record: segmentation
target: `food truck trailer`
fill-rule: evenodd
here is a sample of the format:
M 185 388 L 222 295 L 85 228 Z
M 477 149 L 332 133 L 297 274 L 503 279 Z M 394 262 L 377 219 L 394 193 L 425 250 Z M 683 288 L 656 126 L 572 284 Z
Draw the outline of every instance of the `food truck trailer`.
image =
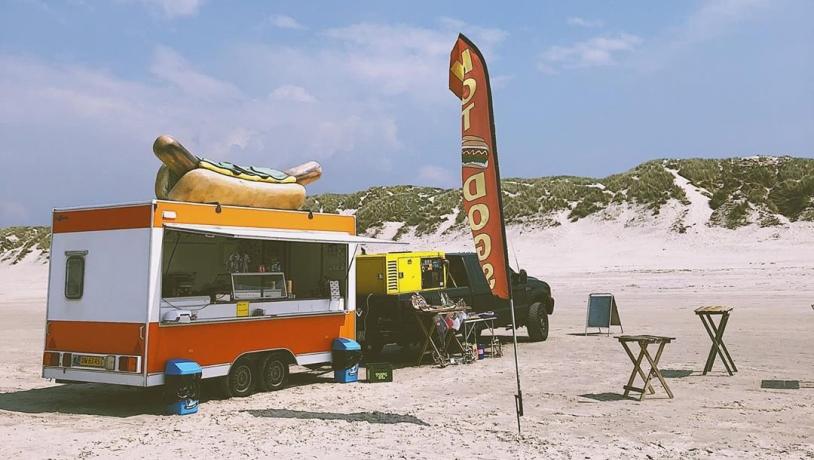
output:
M 331 344 L 336 337 L 355 338 L 355 253 L 359 244 L 390 242 L 357 236 L 355 216 L 153 200 L 147 203 L 54 210 L 42 377 L 60 381 L 89 382 L 149 387 L 165 384 L 165 367 L 170 360 L 185 358 L 201 365 L 203 379 L 220 377 L 226 395 L 245 396 L 256 390 L 273 390 L 284 386 L 290 364 L 309 366 L 331 362 Z

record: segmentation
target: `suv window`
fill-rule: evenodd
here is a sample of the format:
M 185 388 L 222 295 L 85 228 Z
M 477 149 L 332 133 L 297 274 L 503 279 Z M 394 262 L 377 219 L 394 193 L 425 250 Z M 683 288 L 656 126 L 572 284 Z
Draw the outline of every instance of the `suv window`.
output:
M 65 298 L 76 300 L 81 298 L 83 294 L 84 282 L 85 260 L 84 255 L 69 255 L 66 260 L 65 289 Z
M 466 268 L 462 257 L 451 257 L 447 259 L 449 263 L 448 270 L 448 274 L 449 280 L 447 284 L 450 287 L 465 287 L 469 285 L 467 275 Z

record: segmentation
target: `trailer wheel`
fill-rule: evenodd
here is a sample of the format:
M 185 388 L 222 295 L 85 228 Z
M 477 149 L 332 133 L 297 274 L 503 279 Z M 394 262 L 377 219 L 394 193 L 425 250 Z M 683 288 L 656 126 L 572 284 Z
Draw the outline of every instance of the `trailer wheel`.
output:
M 538 301 L 529 306 L 527 324 L 528 335 L 531 341 L 535 342 L 544 341 L 547 339 L 549 330 L 549 324 L 547 311 L 544 305 Z
M 247 359 L 238 359 L 231 367 L 229 374 L 222 379 L 223 393 L 228 397 L 245 397 L 251 395 L 255 386 L 255 380 L 256 378 L 254 370 Z
M 287 382 L 289 371 L 289 366 L 283 355 L 278 354 L 269 354 L 261 360 L 258 367 L 259 371 L 259 386 L 264 391 L 274 391 L 282 389 Z

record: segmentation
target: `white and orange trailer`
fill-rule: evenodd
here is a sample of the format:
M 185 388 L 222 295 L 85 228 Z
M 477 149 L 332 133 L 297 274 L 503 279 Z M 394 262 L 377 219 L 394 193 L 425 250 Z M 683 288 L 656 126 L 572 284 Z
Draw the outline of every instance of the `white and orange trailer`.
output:
M 355 216 L 249 208 L 155 200 L 147 203 L 54 210 L 42 377 L 61 381 L 90 382 L 147 387 L 162 385 L 168 359 L 189 359 L 201 365 L 203 379 L 221 377 L 226 394 L 245 395 L 257 389 L 275 389 L 284 385 L 290 363 L 308 366 L 331 362 L 331 342 L 338 337 L 355 338 L 355 255 L 358 245 L 384 241 L 357 236 Z

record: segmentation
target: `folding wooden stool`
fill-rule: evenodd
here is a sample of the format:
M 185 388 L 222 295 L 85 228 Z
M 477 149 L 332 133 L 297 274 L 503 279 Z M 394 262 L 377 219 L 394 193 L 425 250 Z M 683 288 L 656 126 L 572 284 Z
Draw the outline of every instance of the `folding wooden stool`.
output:
M 714 364 L 716 354 L 719 355 L 729 375 L 733 375 L 733 373 L 738 371 L 722 339 L 729 317 L 732 307 L 722 306 L 705 306 L 696 309 L 695 312 L 700 318 L 708 334 L 712 340 L 713 344 L 708 356 L 703 372 L 704 376 L 711 370 Z M 720 315 L 720 320 L 717 327 L 711 318 L 715 315 Z
M 640 393 L 639 397 L 639 401 L 643 400 L 646 393 L 654 394 L 655 392 L 650 382 L 653 376 L 657 378 L 668 395 L 671 400 L 674 396 L 658 368 L 658 363 L 666 345 L 675 339 L 671 337 L 644 335 L 625 335 L 617 337 L 634 365 L 634 368 L 627 383 L 624 387 L 624 397 L 627 398 L 630 392 L 635 392 Z M 639 343 L 640 351 L 637 358 L 627 345 L 632 342 Z M 649 344 L 656 344 L 658 347 L 655 357 L 651 356 L 647 349 Z M 646 373 L 642 369 L 642 361 L 645 357 L 650 366 L 650 370 Z M 642 378 L 643 384 L 641 388 L 635 387 L 633 385 L 637 375 Z

